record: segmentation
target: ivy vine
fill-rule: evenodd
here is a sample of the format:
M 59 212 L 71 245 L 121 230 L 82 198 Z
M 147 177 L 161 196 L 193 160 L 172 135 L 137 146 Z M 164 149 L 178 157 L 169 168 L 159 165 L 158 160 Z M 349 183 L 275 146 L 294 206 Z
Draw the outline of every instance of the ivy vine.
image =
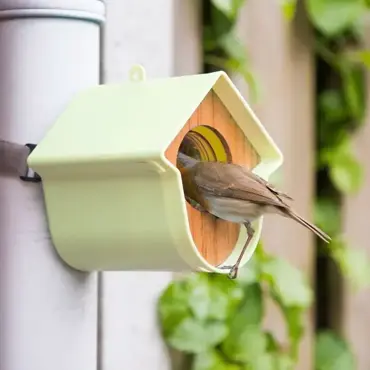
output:
M 302 272 L 283 259 L 268 253 L 260 242 L 255 254 L 246 268 L 242 269 L 238 280 L 232 281 L 223 275 L 200 273 L 194 274 L 173 282 L 166 288 L 159 300 L 158 309 L 163 336 L 168 346 L 187 355 L 186 370 L 294 370 L 298 357 L 298 348 L 304 332 L 303 316 L 313 303 L 313 291 Z M 362 167 L 353 151 L 352 136 L 363 124 L 365 112 L 365 67 L 370 67 L 370 51 L 363 47 L 363 26 L 370 4 L 370 0 L 304 0 L 306 10 L 315 35 L 315 46 L 317 73 L 316 113 L 317 153 L 315 223 L 334 238 L 330 246 L 325 246 L 318 241 L 319 267 L 333 261 L 341 273 L 352 282 L 353 288 L 361 288 L 370 284 L 370 265 L 368 257 L 360 250 L 349 245 L 342 234 L 342 201 L 345 196 L 353 194 L 361 188 L 364 176 Z M 236 35 L 235 25 L 245 0 L 204 0 L 204 52 L 205 70 L 223 69 L 241 75 L 249 85 L 252 100 L 259 98 L 258 85 L 255 80 L 245 48 Z M 348 344 L 336 334 L 328 324 L 319 325 L 316 340 L 315 370 L 355 370 L 355 360 Z M 279 342 L 274 334 L 264 329 L 265 296 L 272 298 L 282 312 L 287 328 L 287 342 Z M 282 13 L 289 22 L 295 18 L 297 0 L 280 0 Z
M 223 275 L 200 273 L 191 275 L 179 281 L 172 282 L 160 298 L 159 311 L 164 338 L 171 347 L 189 355 L 192 370 L 237 370 L 241 369 L 282 370 L 292 369 L 297 359 L 299 343 L 304 331 L 302 317 L 304 310 L 308 308 L 312 301 L 312 292 L 300 271 L 283 259 L 270 255 L 260 245 L 247 268 L 241 270 L 237 281 L 230 280 Z M 262 295 L 267 293 L 278 304 L 285 318 L 290 340 L 286 343 L 279 343 L 273 334 L 263 328 L 265 301 Z

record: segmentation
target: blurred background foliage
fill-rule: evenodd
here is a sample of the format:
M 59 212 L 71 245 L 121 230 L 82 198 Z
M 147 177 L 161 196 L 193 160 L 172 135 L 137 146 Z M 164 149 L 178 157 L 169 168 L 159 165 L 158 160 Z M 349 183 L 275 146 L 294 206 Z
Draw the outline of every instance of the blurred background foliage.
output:
M 187 355 L 186 369 L 203 370 L 294 370 L 298 354 L 298 348 L 304 332 L 303 314 L 313 303 L 316 292 L 317 328 L 315 370 L 351 370 L 356 368 L 355 361 L 348 344 L 332 329 L 327 317 L 325 295 L 329 285 L 328 266 L 334 265 L 337 271 L 352 283 L 353 289 L 360 289 L 370 284 L 370 265 L 368 256 L 347 242 L 342 234 L 342 198 L 355 193 L 361 188 L 364 176 L 362 167 L 354 153 L 352 139 L 355 132 L 363 124 L 365 113 L 366 67 L 370 67 L 370 51 L 364 47 L 365 26 L 370 4 L 370 0 L 305 0 L 304 5 L 315 35 L 316 73 L 316 186 L 315 223 L 334 239 L 328 247 L 317 240 L 317 262 L 316 281 L 321 282 L 312 289 L 302 272 L 283 259 L 268 253 L 261 242 L 253 258 L 242 271 L 238 280 L 232 281 L 222 275 L 199 273 L 191 275 L 171 283 L 159 298 L 158 309 L 164 340 L 171 347 Z M 254 76 L 245 46 L 238 39 L 235 26 L 241 9 L 245 4 L 245 0 L 207 0 L 203 2 L 204 18 L 204 71 L 219 69 L 242 76 L 248 84 L 252 103 L 261 98 L 258 83 Z M 280 308 L 287 327 L 287 341 L 281 344 L 273 334 L 264 329 L 263 322 L 266 295 L 273 299 Z M 280 0 L 282 14 L 288 23 L 295 19 L 297 0 Z

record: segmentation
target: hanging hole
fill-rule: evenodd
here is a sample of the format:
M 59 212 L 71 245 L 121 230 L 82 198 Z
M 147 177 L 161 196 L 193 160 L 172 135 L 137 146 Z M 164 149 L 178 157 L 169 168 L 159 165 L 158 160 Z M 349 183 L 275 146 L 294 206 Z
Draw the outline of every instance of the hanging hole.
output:
M 135 65 L 130 69 L 129 74 L 130 81 L 134 82 L 138 82 L 143 81 L 146 79 L 146 72 L 144 67 L 140 65 Z

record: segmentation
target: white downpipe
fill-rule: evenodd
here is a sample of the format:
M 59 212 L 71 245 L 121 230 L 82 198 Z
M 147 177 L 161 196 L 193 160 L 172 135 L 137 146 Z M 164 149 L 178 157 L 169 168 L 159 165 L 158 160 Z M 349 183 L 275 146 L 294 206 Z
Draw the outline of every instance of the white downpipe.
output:
M 97 276 L 75 271 L 65 265 L 56 254 L 50 240 L 44 213 L 43 196 L 40 184 L 25 183 L 16 178 L 0 177 L 0 370 L 97 370 Z M 71 98 L 77 91 L 99 83 L 100 26 L 104 19 L 104 2 L 97 0 L 0 0 L 0 138 L 17 143 L 38 143 Z

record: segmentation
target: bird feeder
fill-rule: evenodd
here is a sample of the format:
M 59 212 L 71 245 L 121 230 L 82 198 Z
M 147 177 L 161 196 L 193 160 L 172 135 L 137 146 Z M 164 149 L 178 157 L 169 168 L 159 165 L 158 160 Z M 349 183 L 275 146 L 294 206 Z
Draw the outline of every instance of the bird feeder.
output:
M 238 225 L 218 219 L 211 215 L 197 211 L 184 197 L 180 173 L 177 167 L 177 156 L 179 149 L 191 156 L 204 160 L 217 160 L 245 165 L 266 180 L 282 164 L 282 155 L 251 109 L 226 74 L 221 72 L 161 79 L 145 80 L 143 68 L 136 66 L 131 71 L 131 80 L 121 84 L 96 86 L 76 95 L 29 157 L 28 165 L 42 177 L 49 227 L 53 242 L 60 256 L 72 267 L 85 271 L 101 270 L 202 271 L 228 273 L 222 266 L 234 264 L 246 239 L 246 230 Z M 260 236 L 262 221 L 261 217 L 253 225 L 256 231 L 242 263 L 246 263 L 253 253 Z

